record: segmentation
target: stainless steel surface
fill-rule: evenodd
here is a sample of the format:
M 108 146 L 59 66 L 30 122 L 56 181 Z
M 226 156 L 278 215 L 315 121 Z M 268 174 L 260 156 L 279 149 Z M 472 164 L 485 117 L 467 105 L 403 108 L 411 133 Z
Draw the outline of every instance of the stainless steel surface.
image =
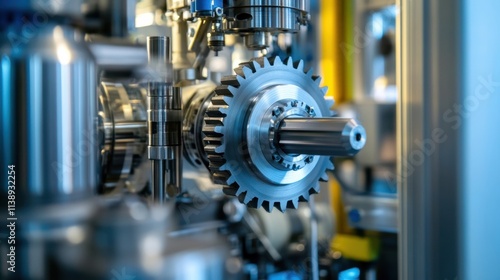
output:
M 461 197 L 461 215 L 458 232 L 462 233 L 459 239 L 463 245 L 459 252 L 461 272 L 458 277 L 462 279 L 484 279 L 497 277 L 498 265 L 498 249 L 500 245 L 500 225 L 496 220 L 500 213 L 500 205 L 497 198 L 500 197 L 500 174 L 497 163 L 500 150 L 497 143 L 500 143 L 500 131 L 495 129 L 491 130 L 490 122 L 495 122 L 500 119 L 500 73 L 496 62 L 500 60 L 500 38 L 485 32 L 476 32 L 486 26 L 494 27 L 499 18 L 496 12 L 500 7 L 500 2 L 483 0 L 475 1 L 467 0 L 462 2 L 462 22 L 460 27 L 456 26 L 456 32 L 465 30 L 461 41 L 462 45 L 464 66 L 461 68 L 464 75 L 460 80 L 463 91 L 461 96 L 464 107 L 472 110 L 470 118 L 464 118 L 464 132 L 462 136 L 463 162 L 463 185 Z M 478 100 L 480 104 L 478 108 L 471 105 L 471 100 Z M 485 238 L 485 231 L 490 237 Z
M 95 41 L 97 42 L 90 42 L 88 45 L 95 58 L 97 64 L 100 69 L 111 70 L 127 70 L 131 68 L 145 66 L 147 65 L 148 61 L 146 49 L 142 45 L 120 44 L 101 42 Z
M 209 164 L 208 159 L 204 151 L 203 138 L 201 134 L 204 120 L 205 111 L 209 105 L 211 96 L 215 87 L 215 84 L 207 84 L 207 86 L 196 90 L 192 97 L 186 100 L 184 104 L 183 129 L 183 148 L 184 156 L 190 164 L 196 167 L 205 169 Z
M 99 142 L 97 138 L 97 128 L 98 124 L 96 90 L 96 67 L 93 57 L 83 41 L 83 36 L 70 27 L 47 24 L 36 32 L 28 42 L 13 48 L 8 40 L 2 40 L 1 51 L 0 86 L 2 90 L 1 108 L 2 160 L 3 166 L 14 165 L 18 174 L 16 183 L 17 207 L 34 207 L 39 204 L 81 200 L 90 197 L 96 192 L 99 180 Z M 7 182 L 7 172 L 1 174 L 2 181 Z M 7 193 L 7 183 L 2 186 L 2 192 Z
M 107 82 L 102 82 L 100 87 L 99 100 L 100 109 L 99 114 L 103 121 L 104 144 L 101 151 L 103 176 L 102 175 L 103 192 L 108 192 L 118 186 L 125 186 L 129 191 L 136 192 L 142 190 L 146 185 L 150 177 L 145 175 L 151 166 L 147 160 L 147 141 L 148 137 L 147 118 L 147 93 L 145 88 L 138 85 L 130 84 Z
M 371 138 L 366 144 L 365 148 L 356 156 L 356 162 L 364 166 L 395 166 L 396 162 L 396 101 L 378 101 L 370 98 L 366 98 L 354 104 L 354 109 L 357 113 L 359 120 L 363 123 L 367 133 Z
M 389 180 L 398 180 L 399 234 L 399 279 L 464 279 L 460 272 L 467 264 L 461 263 L 460 224 L 464 214 L 461 204 L 461 193 L 464 185 L 462 176 L 465 159 L 463 155 L 462 142 L 465 136 L 463 128 L 455 126 L 453 122 L 447 121 L 446 112 L 466 100 L 461 88 L 462 76 L 467 67 L 462 64 L 461 49 L 462 40 L 460 31 L 465 22 L 461 18 L 464 11 L 458 1 L 430 1 L 426 0 L 414 1 L 401 0 L 397 2 L 400 8 L 399 31 L 398 84 L 400 89 L 398 109 L 398 172 Z M 420 146 L 424 142 L 431 142 L 435 147 L 434 152 Z M 475 82 L 478 76 L 473 76 Z
M 278 146 L 286 153 L 291 154 L 325 155 L 336 156 L 353 156 L 359 152 L 364 146 L 366 141 L 366 133 L 363 127 L 353 119 L 347 118 L 298 118 L 290 117 L 282 120 L 277 133 Z
M 210 49 L 215 52 L 215 56 L 218 56 L 218 53 L 223 50 L 223 48 L 225 45 L 225 37 L 223 27 L 223 11 L 222 7 L 216 7 L 213 11 L 213 15 L 211 19 L 211 26 L 210 30 L 207 35 L 207 44 Z
M 256 32 L 245 35 L 244 38 L 246 47 L 251 50 L 259 50 L 267 48 L 270 44 L 271 40 L 271 36 L 269 32 Z
M 162 68 L 167 69 L 171 62 L 169 53 L 170 45 L 168 38 L 164 37 L 153 37 L 149 36 L 147 46 L 150 66 L 157 70 L 159 77 L 159 81 L 152 81 L 148 82 L 148 125 L 149 138 L 148 143 L 148 158 L 152 160 L 151 183 L 152 197 L 155 202 L 164 203 L 166 196 L 173 197 L 181 192 L 182 168 L 182 101 L 180 88 L 171 86 L 173 85 L 167 81 L 172 81 L 171 71 L 166 71 L 162 72 Z
M 285 65 L 279 58 L 269 61 L 266 57 L 243 64 L 235 70 L 236 76 L 227 77 L 222 81 L 223 85 L 215 89 L 215 96 L 211 98 L 211 104 L 206 111 L 205 124 L 203 128 L 205 148 L 210 163 L 209 167 L 216 183 L 225 184 L 224 193 L 237 196 L 241 202 L 251 207 L 263 206 L 269 212 L 274 206 L 283 212 L 287 208 L 297 208 L 299 200 L 308 200 L 310 195 L 319 191 L 319 179 L 328 180 L 325 170 L 333 167 L 329 157 L 315 156 L 308 159 L 309 163 L 300 168 L 285 168 L 273 158 L 273 153 L 269 153 L 273 131 L 277 130 L 277 119 L 283 113 L 300 115 L 310 113 L 313 107 L 315 116 L 320 117 L 330 116 L 330 103 L 324 97 L 326 90 L 319 87 L 320 79 L 312 75 L 312 71 L 304 72 L 303 62 L 293 63 L 290 58 Z M 294 107 L 290 104 L 295 101 L 308 105 Z M 299 154 L 292 157 L 301 160 L 306 156 Z M 290 106 L 290 110 L 285 110 L 285 106 Z M 245 113 L 250 109 L 250 114 Z
M 151 190 L 151 194 L 153 201 L 161 204 L 165 202 L 167 197 L 166 194 L 166 171 L 165 160 L 151 160 L 151 177 L 150 182 Z
M 171 60 L 170 39 L 164 36 L 148 36 L 147 41 L 147 45 L 148 61 L 166 65 Z
M 226 25 L 225 29 L 229 32 L 235 32 L 241 34 L 260 32 L 269 32 L 273 33 L 290 32 L 297 32 L 301 25 L 305 25 L 307 21 L 307 13 L 309 9 L 309 2 L 305 0 L 273 1 L 272 0 L 231 0 L 225 5 L 224 10 L 226 17 Z
M 178 11 L 172 11 L 170 16 L 171 20 L 172 30 L 172 63 L 174 69 L 185 69 L 192 68 L 194 57 L 189 51 L 188 36 L 187 38 L 188 30 L 188 24 L 185 15 L 188 11 L 180 10 Z M 176 79 L 176 83 L 180 81 L 179 79 Z

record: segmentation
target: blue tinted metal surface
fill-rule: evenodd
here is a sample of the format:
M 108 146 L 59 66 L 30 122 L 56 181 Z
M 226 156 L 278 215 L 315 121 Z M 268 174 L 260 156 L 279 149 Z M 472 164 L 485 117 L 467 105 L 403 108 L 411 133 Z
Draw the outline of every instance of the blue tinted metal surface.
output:
M 500 9 L 500 2 L 489 0 L 464 0 L 464 25 L 465 35 L 463 41 L 465 56 L 464 79 L 463 83 L 464 91 L 464 109 L 465 113 L 463 118 L 464 132 L 463 148 L 465 155 L 464 165 L 463 220 L 462 227 L 464 247 L 462 254 L 462 261 L 465 268 L 464 275 L 459 279 L 497 279 L 500 260 L 500 225 L 499 221 L 500 213 L 500 167 L 499 163 L 500 155 L 500 128 L 498 124 L 500 117 L 500 37 L 497 29 L 500 24 L 498 13 Z

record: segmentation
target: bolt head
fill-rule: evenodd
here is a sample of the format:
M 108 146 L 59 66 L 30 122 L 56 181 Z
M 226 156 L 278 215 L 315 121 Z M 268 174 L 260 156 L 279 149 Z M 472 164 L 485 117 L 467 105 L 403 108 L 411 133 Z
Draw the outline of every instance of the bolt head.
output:
M 274 108 L 272 114 L 274 115 L 272 116 L 277 116 L 282 115 L 280 114 L 284 111 L 283 110 L 282 108 L 277 106 L 277 107 Z
M 274 153 L 272 156 L 272 157 L 275 162 L 279 162 L 282 158 L 278 153 Z

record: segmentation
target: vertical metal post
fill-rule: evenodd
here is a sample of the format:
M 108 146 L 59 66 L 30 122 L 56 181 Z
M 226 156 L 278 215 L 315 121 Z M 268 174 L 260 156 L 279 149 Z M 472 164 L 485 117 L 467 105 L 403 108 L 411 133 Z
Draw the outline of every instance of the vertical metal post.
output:
M 398 103 L 398 164 L 397 173 L 389 180 L 398 180 L 399 220 L 399 279 L 459 279 L 459 230 L 462 163 L 461 142 L 462 128 L 454 126 L 447 112 L 453 112 L 455 104 L 462 104 L 461 79 L 463 64 L 461 54 L 461 1 L 449 0 L 436 1 L 428 0 L 399 0 L 398 35 L 398 84 L 400 92 Z
M 311 242 L 310 254 L 311 262 L 311 280 L 319 280 L 319 269 L 318 238 L 318 219 L 315 204 L 314 197 L 311 197 L 309 201 L 310 213 L 311 213 L 310 222 L 311 232 L 310 234 L 311 238 L 310 242 Z
M 180 88 L 172 86 L 172 75 L 170 59 L 170 42 L 167 37 L 159 36 L 150 36 L 147 42 L 148 58 L 151 70 L 153 70 L 152 77 L 152 81 L 148 81 L 148 131 L 149 135 L 148 156 L 152 161 L 151 178 L 151 189 L 153 201 L 160 203 L 164 202 L 167 195 L 172 197 L 180 193 L 182 173 L 182 163 L 181 159 L 182 147 L 181 142 L 182 132 L 182 102 Z

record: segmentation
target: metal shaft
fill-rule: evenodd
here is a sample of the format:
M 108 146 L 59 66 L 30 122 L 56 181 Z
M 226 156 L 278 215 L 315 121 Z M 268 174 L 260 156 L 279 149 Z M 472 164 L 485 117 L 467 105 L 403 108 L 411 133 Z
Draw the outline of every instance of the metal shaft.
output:
M 327 155 L 332 156 L 353 156 L 362 149 L 366 141 L 366 133 L 364 127 L 357 123 L 354 119 L 346 118 L 286 118 L 281 123 L 277 132 L 278 138 L 278 145 L 285 153 L 291 154 Z
M 182 101 L 180 93 L 180 88 L 172 86 L 171 81 L 170 71 L 163 72 L 164 68 L 168 70 L 171 65 L 169 51 L 170 47 L 168 38 L 164 37 L 148 37 L 148 53 L 149 63 L 157 73 L 160 79 L 148 82 L 148 158 L 152 160 L 151 183 L 151 188 L 153 201 L 160 203 L 164 202 L 167 195 L 171 197 L 180 193 L 181 185 L 182 167 L 181 154 L 182 148 L 181 144 L 182 130 Z

